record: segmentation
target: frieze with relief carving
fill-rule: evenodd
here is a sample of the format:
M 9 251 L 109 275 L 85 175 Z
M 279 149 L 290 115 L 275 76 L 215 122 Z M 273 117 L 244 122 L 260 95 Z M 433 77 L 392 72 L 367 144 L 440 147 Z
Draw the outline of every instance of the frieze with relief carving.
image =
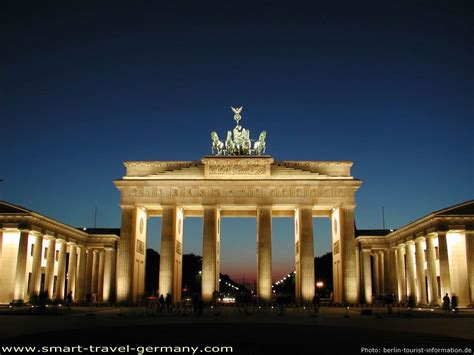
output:
M 234 198 L 239 197 L 257 197 L 255 198 L 268 197 L 291 198 L 298 197 L 304 198 L 313 197 L 345 197 L 349 196 L 353 189 L 349 187 L 333 187 L 321 186 L 317 187 L 301 186 L 281 186 L 259 187 L 238 186 L 228 187 L 167 187 L 131 186 L 124 189 L 124 197 L 149 197 L 166 198 L 215 197 L 221 197 L 223 198 L 230 197 Z

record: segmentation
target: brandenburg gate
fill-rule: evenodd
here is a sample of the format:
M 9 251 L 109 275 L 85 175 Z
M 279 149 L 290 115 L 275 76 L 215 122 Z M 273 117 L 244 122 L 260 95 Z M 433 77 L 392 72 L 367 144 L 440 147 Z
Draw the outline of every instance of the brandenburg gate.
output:
M 359 303 L 358 251 L 356 247 L 354 219 L 355 193 L 362 183 L 351 176 L 352 161 L 278 161 L 265 154 L 265 132 L 252 144 L 249 131 L 239 125 L 241 108 L 234 109 L 236 125 L 232 132 L 228 130 L 226 142 L 221 142 L 216 132 L 211 133 L 213 155 L 203 157 L 200 161 L 125 161 L 126 173 L 124 177 L 114 182 L 121 194 L 122 222 L 118 252 L 116 290 L 117 301 L 136 302 L 145 290 L 145 267 L 147 219 L 151 217 L 162 217 L 162 225 L 159 276 L 159 294 L 171 294 L 174 302 L 180 302 L 182 285 L 183 219 L 190 216 L 203 217 L 202 280 L 202 297 L 205 302 L 211 300 L 213 292 L 219 289 L 220 257 L 220 235 L 221 217 L 256 217 L 257 295 L 261 301 L 270 301 L 272 297 L 272 217 L 290 217 L 294 219 L 295 283 L 296 298 L 299 303 L 310 303 L 315 293 L 314 262 L 313 217 L 325 217 L 331 219 L 332 238 L 334 302 Z

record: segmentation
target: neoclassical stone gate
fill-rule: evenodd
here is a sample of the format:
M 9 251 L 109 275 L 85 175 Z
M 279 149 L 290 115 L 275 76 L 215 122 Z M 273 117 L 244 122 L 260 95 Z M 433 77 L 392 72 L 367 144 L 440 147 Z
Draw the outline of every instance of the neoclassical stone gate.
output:
M 315 286 L 314 273 L 313 216 L 331 218 L 332 231 L 334 302 L 359 303 L 359 268 L 354 225 L 355 192 L 362 182 L 351 176 L 351 162 L 299 161 L 275 161 L 271 156 L 207 156 L 198 161 L 145 161 L 125 162 L 126 175 L 114 183 L 121 193 L 122 217 L 117 269 L 117 300 L 135 302 L 144 292 L 147 218 L 162 216 L 159 288 L 161 294 L 172 294 L 174 302 L 179 302 L 181 295 L 182 257 L 183 243 L 183 218 L 190 216 L 203 216 L 203 239 L 202 296 L 205 301 L 211 300 L 213 290 L 219 290 L 220 250 L 220 219 L 227 217 L 257 217 L 257 292 L 259 299 L 267 301 L 272 298 L 272 217 L 293 217 L 295 227 L 294 242 L 296 280 L 296 297 L 299 302 L 310 302 L 314 295 Z

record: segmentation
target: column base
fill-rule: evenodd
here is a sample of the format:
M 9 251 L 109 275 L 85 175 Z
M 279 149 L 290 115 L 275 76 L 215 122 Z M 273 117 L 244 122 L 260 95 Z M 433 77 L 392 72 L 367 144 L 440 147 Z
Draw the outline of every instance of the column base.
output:
M 10 303 L 11 306 L 21 306 L 25 305 L 25 301 L 23 300 L 12 300 Z

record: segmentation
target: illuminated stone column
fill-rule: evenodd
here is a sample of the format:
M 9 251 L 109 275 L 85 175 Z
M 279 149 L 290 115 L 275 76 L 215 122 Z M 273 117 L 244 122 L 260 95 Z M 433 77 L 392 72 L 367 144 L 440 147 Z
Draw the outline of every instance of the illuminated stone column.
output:
M 470 306 L 474 306 L 474 231 L 466 231 L 466 255 L 467 259 L 468 277 L 468 281 L 470 293 Z
M 396 299 L 393 300 L 399 299 L 398 284 L 398 269 L 397 264 L 396 249 L 395 247 L 391 247 L 388 253 L 389 253 L 389 269 L 390 289 L 387 291 L 396 295 Z
M 3 230 L 0 229 L 0 261 L 2 260 L 3 250 Z
M 20 238 L 19 242 L 18 251 L 15 280 L 14 295 L 14 302 L 19 302 L 24 300 L 25 293 L 26 277 L 26 269 L 27 257 L 28 245 L 29 231 L 23 229 L 20 233 Z
M 56 294 L 55 298 L 58 300 L 64 300 L 65 283 L 66 263 L 66 251 L 67 243 L 63 240 L 57 240 L 58 245 L 59 244 L 58 267 Z
M 66 290 L 67 296 L 71 291 L 74 299 L 75 299 L 76 283 L 76 279 L 77 257 L 77 247 L 75 244 L 71 244 L 69 248 L 70 248 L 69 255 L 68 276 L 67 281 L 68 279 L 67 286 L 67 292 Z
M 446 231 L 438 231 L 437 234 L 438 238 L 439 258 L 440 277 L 441 299 L 447 294 L 451 295 L 450 270 L 448 254 L 446 235 Z
M 129 302 L 136 303 L 144 293 L 145 275 L 146 239 L 147 210 L 143 207 L 122 208 L 121 234 L 118 245 L 118 251 L 116 277 L 116 296 L 118 302 Z M 167 207 L 163 207 L 163 228 L 166 229 L 167 225 L 166 213 Z
M 296 245 L 295 268 L 296 273 L 295 280 L 297 302 L 304 303 L 311 303 L 315 293 L 314 262 L 313 226 L 312 206 L 301 206 L 296 209 L 295 216 L 296 229 L 295 238 Z
M 92 280 L 93 268 L 94 254 L 92 249 L 88 249 L 87 252 L 86 272 L 85 275 L 85 284 L 84 288 L 85 292 L 85 297 L 87 301 L 87 299 L 88 295 L 92 296 Z
M 181 301 L 182 265 L 182 247 L 183 209 L 175 206 L 163 206 L 162 219 L 162 229 L 160 255 L 159 293 L 165 297 L 168 293 L 171 294 L 174 303 Z M 203 247 L 203 270 L 204 268 L 206 253 L 205 247 Z M 204 226 L 207 224 L 204 220 Z
M 391 291 L 390 278 L 389 251 L 386 249 L 382 251 L 383 259 L 383 281 L 384 279 L 383 288 L 383 292 L 388 295 Z
M 428 300 L 430 305 L 439 305 L 438 298 L 438 288 L 436 270 L 436 254 L 434 244 L 434 234 L 430 234 L 426 237 L 427 265 L 428 291 Z
M 30 297 L 39 296 L 41 283 L 41 264 L 42 258 L 43 234 L 36 234 L 34 243 L 33 252 L 33 259 L 32 266 L 31 279 L 28 292 Z
M 105 251 L 101 250 L 99 253 L 99 257 L 98 276 L 98 289 L 97 294 L 98 292 L 98 300 L 101 301 L 103 300 L 104 280 L 104 276 L 105 258 Z
M 446 236 L 450 269 L 450 273 L 451 289 L 452 295 L 456 295 L 458 299 L 458 305 L 461 307 L 467 306 L 470 302 L 467 259 L 466 250 L 467 252 L 466 237 L 466 232 L 463 226 L 450 226 L 450 230 L 448 231 Z
M 98 250 L 93 250 L 92 272 L 92 276 L 91 293 L 93 294 L 97 294 L 98 290 L 98 283 L 99 263 L 99 255 Z
M 372 277 L 371 268 L 370 255 L 371 251 L 368 247 L 367 249 L 362 249 L 361 253 L 362 255 L 362 264 L 363 286 L 363 292 L 364 300 L 366 304 L 372 304 Z
M 405 267 L 405 259 L 404 254 L 405 244 L 399 244 L 396 251 L 397 263 L 397 270 L 398 292 L 398 299 L 400 303 L 406 301 L 407 293 L 407 287 Z
M 220 244 L 220 214 L 218 206 L 204 206 L 203 231 L 203 244 L 202 275 L 202 297 L 203 301 L 208 302 L 212 300 L 212 295 L 215 290 L 219 291 Z
M 374 251 L 373 256 L 374 279 L 374 285 L 375 295 L 378 296 L 380 295 L 380 269 L 379 256 L 378 251 Z
M 45 291 L 47 291 L 48 299 L 53 299 L 54 295 L 53 296 L 54 284 L 54 274 L 55 258 L 56 244 L 56 240 L 53 236 L 48 241 L 48 248 L 46 258 L 47 256 L 45 275 Z
M 355 236 L 354 207 L 347 206 L 343 208 L 336 208 L 334 214 L 339 215 L 341 250 L 342 268 L 343 290 L 343 300 L 351 304 L 359 304 L 359 284 L 357 280 L 356 255 L 355 248 L 356 243 Z
M 272 211 L 270 206 L 259 206 L 257 209 L 257 294 L 260 300 L 268 302 L 272 301 Z
M 420 237 L 415 240 L 416 258 L 416 262 L 417 284 L 417 296 L 418 304 L 422 305 L 426 305 L 426 298 L 427 300 L 426 293 L 425 277 L 424 258 L 424 253 L 423 244 L 424 238 Z
M 383 251 L 379 251 L 378 253 L 379 257 L 378 262 L 379 260 L 379 295 L 383 294 L 384 293 L 385 285 L 385 280 L 384 275 L 385 277 L 384 264 L 384 256 Z
M 133 260 L 132 251 L 133 245 L 135 242 L 134 237 L 136 220 L 134 208 L 123 208 L 122 213 L 120 237 L 118 244 L 118 252 L 116 278 L 116 296 L 118 302 L 127 302 L 131 301 L 131 289 Z
M 111 248 L 107 248 L 105 251 L 104 279 L 103 294 L 103 302 L 110 302 L 111 300 L 114 284 L 115 260 L 116 253 L 115 250 Z
M 78 270 L 77 274 L 76 291 L 75 300 L 78 302 L 84 302 L 85 298 L 85 288 L 86 272 L 87 258 L 86 247 L 83 245 L 80 246 L 79 259 Z
M 415 276 L 415 265 L 414 246 L 414 242 L 411 240 L 406 242 L 406 252 L 407 274 L 407 278 L 408 282 L 407 283 L 408 285 L 407 290 L 408 296 L 412 296 L 416 298 L 417 294 Z

